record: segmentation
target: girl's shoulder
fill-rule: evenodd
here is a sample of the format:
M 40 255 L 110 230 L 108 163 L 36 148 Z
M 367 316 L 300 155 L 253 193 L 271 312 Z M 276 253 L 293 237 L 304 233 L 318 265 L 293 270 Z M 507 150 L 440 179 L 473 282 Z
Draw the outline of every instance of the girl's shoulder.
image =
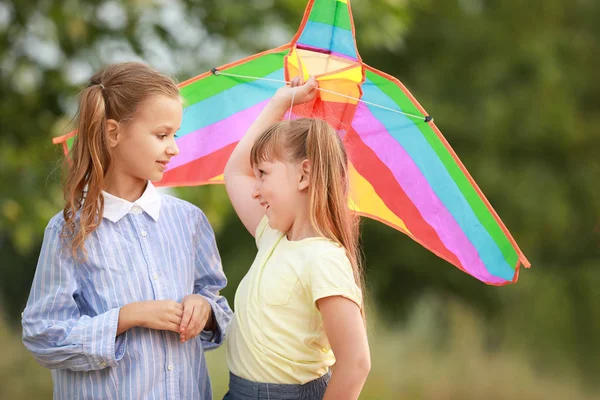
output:
M 344 248 L 338 244 L 331 240 L 323 237 L 316 237 L 302 240 L 297 243 L 293 246 L 294 250 L 299 253 L 301 258 L 305 260 L 307 263 L 312 264 L 318 260 L 330 259 L 333 258 L 343 260 L 348 259 Z
M 204 212 L 197 206 L 187 201 L 170 195 L 162 194 L 161 205 L 161 214 L 168 216 L 171 218 L 175 217 L 183 222 L 195 227 L 203 231 L 212 231 L 212 228 Z
M 185 200 L 169 195 L 165 194 L 161 194 L 161 208 L 164 207 L 165 211 L 170 212 L 175 212 L 182 213 L 187 216 L 194 217 L 205 217 L 204 213 L 200 208 L 193 204 Z
M 65 223 L 63 211 L 61 209 L 61 211 L 54 215 L 49 221 L 46 227 L 46 231 L 50 230 L 60 232 L 62 232 Z M 76 218 L 76 224 L 79 218 L 79 213 L 77 213 Z

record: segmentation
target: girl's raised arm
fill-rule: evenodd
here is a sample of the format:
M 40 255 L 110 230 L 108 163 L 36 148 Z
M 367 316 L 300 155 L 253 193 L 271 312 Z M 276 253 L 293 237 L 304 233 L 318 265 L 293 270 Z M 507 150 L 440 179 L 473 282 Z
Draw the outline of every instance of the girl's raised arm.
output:
M 316 96 L 317 81 L 311 77 L 307 82 L 300 86 L 300 80 L 295 78 L 289 87 L 284 87 L 278 90 L 276 94 L 263 110 L 237 145 L 227 163 L 224 172 L 225 184 L 230 200 L 240 219 L 248 231 L 254 236 L 257 227 L 265 212 L 264 208 L 256 201 L 251 198 L 255 188 L 255 175 L 250 163 L 250 152 L 257 137 L 272 125 L 280 121 L 291 104 L 292 96 L 295 104 L 300 104 L 311 100 Z

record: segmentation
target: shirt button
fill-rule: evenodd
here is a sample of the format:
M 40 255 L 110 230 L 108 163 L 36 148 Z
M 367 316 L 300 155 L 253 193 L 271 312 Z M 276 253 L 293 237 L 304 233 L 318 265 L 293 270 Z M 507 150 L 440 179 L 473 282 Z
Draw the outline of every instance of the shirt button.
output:
M 107 365 L 107 363 L 103 361 L 104 362 L 102 362 L 99 364 L 103 367 L 106 367 Z
M 158 280 L 159 278 L 158 274 L 154 274 L 153 277 L 155 280 Z
M 132 207 L 132 211 L 137 214 L 140 212 L 140 208 L 136 205 L 135 205 Z
M 173 365 L 168 365 L 167 369 L 170 371 L 172 371 L 174 369 Z
M 144 238 L 145 237 L 147 236 L 147 232 L 146 231 L 142 231 L 141 234 Z

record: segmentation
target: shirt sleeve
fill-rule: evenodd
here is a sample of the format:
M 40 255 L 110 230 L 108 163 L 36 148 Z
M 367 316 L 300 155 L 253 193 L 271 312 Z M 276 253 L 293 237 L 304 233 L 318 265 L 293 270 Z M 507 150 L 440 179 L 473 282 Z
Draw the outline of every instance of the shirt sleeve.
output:
M 225 297 L 222 296 L 218 293 L 227 285 L 227 280 L 223 271 L 221 260 L 217 247 L 213 229 L 203 212 L 200 212 L 199 223 L 200 221 L 199 229 L 196 233 L 196 264 L 194 293 L 202 295 L 207 300 L 211 306 L 216 325 L 215 331 L 202 331 L 200 335 L 204 349 L 209 350 L 219 347 L 224 341 L 226 329 L 230 322 L 233 314 Z
M 317 257 L 311 264 L 309 268 L 309 283 L 313 302 L 325 297 L 336 296 L 342 296 L 352 301 L 362 308 L 362 293 L 355 281 L 352 267 L 350 262 L 346 255 L 341 252 L 336 252 Z
M 116 336 L 119 317 L 120 307 L 92 317 L 81 314 L 73 297 L 78 289 L 70 250 L 63 248 L 60 229 L 49 225 L 46 230 L 30 295 L 22 319 L 24 345 L 42 366 L 53 369 L 68 369 L 76 371 L 98 370 L 116 366 L 125 354 L 126 346 L 126 334 Z
M 265 237 L 268 236 L 268 232 L 273 229 L 271 229 L 268 223 L 268 219 L 266 215 L 264 215 L 257 227 L 255 233 L 255 238 L 256 244 L 258 249 L 260 249 L 265 240 Z

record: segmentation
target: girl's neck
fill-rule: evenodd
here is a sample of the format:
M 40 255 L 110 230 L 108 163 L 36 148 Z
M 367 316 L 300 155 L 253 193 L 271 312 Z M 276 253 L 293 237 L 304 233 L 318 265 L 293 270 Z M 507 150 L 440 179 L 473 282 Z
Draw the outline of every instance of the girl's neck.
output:
M 105 177 L 105 182 L 103 190 L 114 196 L 121 198 L 130 202 L 134 202 L 140 198 L 145 190 L 147 185 L 147 181 L 142 179 L 137 178 L 120 174 L 115 171 L 109 171 Z
M 310 222 L 308 207 L 301 207 L 295 218 L 293 223 L 289 231 L 287 232 L 286 236 L 289 241 L 296 241 L 308 238 L 317 236 L 317 234 Z
M 292 228 L 287 232 L 286 237 L 289 241 L 297 241 L 308 238 L 317 236 L 317 234 L 310 224 L 311 223 L 303 224 L 300 226 L 296 225 L 296 221 L 292 226 Z

